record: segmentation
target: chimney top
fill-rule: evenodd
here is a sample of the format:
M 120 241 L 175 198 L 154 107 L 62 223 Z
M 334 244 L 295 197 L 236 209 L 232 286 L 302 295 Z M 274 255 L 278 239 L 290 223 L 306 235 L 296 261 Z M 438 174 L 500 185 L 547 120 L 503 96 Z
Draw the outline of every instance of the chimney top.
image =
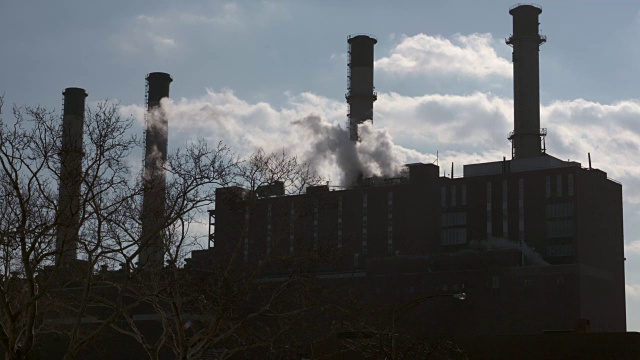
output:
M 173 79 L 171 78 L 170 74 L 162 72 L 152 72 L 150 73 L 149 73 L 146 79 L 146 80 L 151 81 L 165 81 L 172 82 Z
M 77 87 L 68 87 L 70 88 L 66 88 L 63 92 L 63 95 L 67 96 L 67 95 L 71 96 L 72 95 L 84 95 L 84 97 L 87 97 L 88 95 L 85 90 L 85 89 Z
M 377 39 L 374 37 L 370 35 L 366 34 L 353 34 L 348 36 L 348 43 L 351 44 L 353 40 L 354 41 L 368 40 L 375 44 L 377 43 Z
M 541 14 L 542 10 L 541 6 L 537 4 L 525 3 L 518 3 L 509 8 L 509 12 L 512 16 L 516 13 L 525 12 L 533 12 L 537 15 Z

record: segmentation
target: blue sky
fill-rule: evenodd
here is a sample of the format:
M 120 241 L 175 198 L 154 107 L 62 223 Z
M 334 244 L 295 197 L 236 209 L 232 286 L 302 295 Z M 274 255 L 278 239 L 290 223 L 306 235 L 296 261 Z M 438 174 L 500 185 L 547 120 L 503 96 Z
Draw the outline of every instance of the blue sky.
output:
M 174 79 L 171 89 L 172 101 L 166 104 L 170 114 L 170 148 L 198 136 L 214 142 L 223 140 L 241 155 L 260 147 L 270 150 L 286 149 L 310 160 L 334 182 L 339 181 L 334 158 L 311 156 L 322 134 L 346 122 L 346 39 L 349 34 L 366 33 L 377 36 L 375 82 L 379 97 L 375 105 L 373 128 L 368 128 L 361 155 L 372 156 L 381 143 L 388 147 L 391 164 L 413 161 L 433 161 L 437 150 L 443 163 L 456 162 L 456 174 L 462 174 L 462 164 L 500 159 L 511 150 L 505 135 L 512 129 L 511 49 L 503 43 L 512 27 L 508 1 L 303 1 L 69 1 L 48 2 L 24 0 L 3 2 L 0 8 L 1 59 L 0 90 L 8 104 L 41 105 L 60 111 L 63 88 L 74 86 L 86 88 L 91 102 L 107 99 L 119 100 L 124 114 L 140 117 L 144 105 L 144 74 L 154 71 L 170 72 Z M 624 194 L 628 328 L 640 331 L 640 159 L 637 155 L 640 145 L 640 45 L 640 3 L 633 1 L 569 1 L 541 3 L 540 31 L 549 38 L 540 51 L 542 126 L 548 128 L 547 146 L 549 154 L 587 164 L 587 152 L 591 152 L 593 164 L 624 184 Z M 383 172 L 382 165 L 373 162 L 371 170 Z

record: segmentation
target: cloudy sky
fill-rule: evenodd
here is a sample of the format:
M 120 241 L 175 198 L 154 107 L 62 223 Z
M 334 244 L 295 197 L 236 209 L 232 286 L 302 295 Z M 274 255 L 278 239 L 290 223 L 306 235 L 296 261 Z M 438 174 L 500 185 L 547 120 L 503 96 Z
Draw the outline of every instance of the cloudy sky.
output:
M 346 121 L 346 37 L 355 33 L 368 33 L 377 37 L 375 83 L 379 96 L 374 109 L 374 126 L 367 129 L 360 155 L 374 158 L 379 147 L 387 148 L 389 159 L 370 165 L 374 173 L 404 162 L 433 162 L 438 151 L 441 163 L 455 162 L 457 176 L 465 163 L 499 160 L 511 151 L 506 136 L 512 128 L 512 79 L 509 47 L 503 41 L 511 32 L 510 2 L 501 0 L 417 1 L 331 1 L 109 1 L 4 1 L 0 7 L 1 60 L 0 89 L 7 103 L 44 106 L 60 111 L 63 88 L 77 86 L 87 89 L 90 102 L 108 99 L 120 101 L 123 114 L 140 117 L 144 100 L 144 77 L 147 72 L 162 71 L 172 74 L 171 101 L 166 105 L 170 113 L 170 147 L 174 148 L 195 137 L 227 142 L 237 153 L 245 154 L 259 148 L 291 151 L 312 162 L 335 184 L 341 180 L 330 151 L 338 145 L 317 143 L 318 137 L 331 138 Z M 547 147 L 550 154 L 586 164 L 589 151 L 596 166 L 624 185 L 628 330 L 640 331 L 640 157 L 640 87 L 636 85 L 640 79 L 640 3 L 634 1 L 567 0 L 542 3 L 541 32 L 549 38 L 540 51 L 542 127 L 548 128 Z

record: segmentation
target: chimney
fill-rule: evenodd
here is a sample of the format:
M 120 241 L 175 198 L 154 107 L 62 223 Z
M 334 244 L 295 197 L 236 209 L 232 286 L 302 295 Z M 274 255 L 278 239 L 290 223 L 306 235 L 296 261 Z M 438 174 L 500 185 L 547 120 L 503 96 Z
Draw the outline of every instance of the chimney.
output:
M 509 139 L 512 143 L 512 158 L 519 159 L 541 156 L 541 137 L 546 136 L 546 129 L 540 129 L 539 63 L 539 46 L 546 41 L 546 37 L 539 34 L 539 27 L 538 16 L 542 12 L 541 8 L 531 5 L 516 5 L 508 11 L 513 17 L 513 34 L 506 40 L 507 44 L 513 47 L 512 59 L 513 63 L 514 97 L 514 130 L 509 135 Z
M 168 73 L 155 72 L 150 74 L 146 77 L 147 85 L 147 112 L 145 122 L 146 127 L 145 136 L 145 156 L 143 182 L 143 193 L 142 226 L 139 259 L 139 266 L 148 270 L 160 270 L 164 264 L 164 229 L 166 194 L 166 175 L 164 169 L 167 158 L 168 136 L 168 123 L 166 115 L 160 105 L 161 98 L 169 97 L 169 89 L 172 78 Z
M 373 103 L 377 98 L 373 82 L 374 45 L 378 42 L 376 39 L 366 35 L 348 36 L 349 51 L 348 70 L 348 92 L 346 95 L 346 99 L 349 106 L 349 132 L 351 141 L 359 141 L 357 126 L 365 121 L 373 119 Z
M 79 223 L 79 207 L 82 173 L 83 141 L 83 132 L 86 91 L 81 88 L 66 88 L 63 93 L 64 99 L 64 104 L 62 124 L 62 140 L 60 158 L 60 173 L 58 207 L 58 225 L 56 235 L 56 264 L 60 265 L 64 263 L 68 264 L 77 258 Z

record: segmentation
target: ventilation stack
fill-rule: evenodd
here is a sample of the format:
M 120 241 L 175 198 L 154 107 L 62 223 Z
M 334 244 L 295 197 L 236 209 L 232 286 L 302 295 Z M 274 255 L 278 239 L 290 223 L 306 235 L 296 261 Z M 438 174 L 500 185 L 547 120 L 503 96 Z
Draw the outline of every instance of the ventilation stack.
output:
M 166 115 L 160 104 L 161 99 L 169 96 L 169 90 L 172 79 L 168 73 L 153 72 L 146 77 L 147 85 L 147 104 L 145 146 L 145 156 L 143 182 L 143 193 L 142 226 L 139 257 L 139 266 L 145 269 L 154 271 L 162 268 L 164 264 L 164 229 L 166 194 L 166 176 L 164 168 L 167 159 L 168 137 L 168 123 Z
M 79 207 L 82 178 L 83 133 L 86 91 L 81 88 L 66 88 L 63 94 L 64 98 L 62 126 L 62 140 L 60 158 L 60 173 L 58 207 L 58 223 L 56 237 L 56 265 L 67 265 L 76 260 L 77 255 L 79 224 Z
M 349 58 L 348 63 L 348 92 L 346 95 L 346 99 L 349 106 L 349 132 L 351 141 L 359 141 L 358 130 L 357 126 L 367 120 L 373 120 L 373 103 L 377 98 L 373 82 L 374 46 L 377 42 L 376 39 L 366 35 L 357 35 L 348 37 L 349 50 L 348 53 Z
M 512 59 L 513 63 L 514 97 L 514 130 L 509 135 L 509 139 L 512 143 L 512 158 L 519 159 L 541 156 L 541 141 L 546 134 L 546 129 L 540 129 L 539 60 L 539 46 L 546 41 L 546 37 L 539 34 L 539 27 L 538 16 L 542 12 L 541 8 L 531 5 L 516 5 L 510 9 L 509 13 L 513 16 L 513 34 L 506 40 L 507 44 L 513 47 Z

